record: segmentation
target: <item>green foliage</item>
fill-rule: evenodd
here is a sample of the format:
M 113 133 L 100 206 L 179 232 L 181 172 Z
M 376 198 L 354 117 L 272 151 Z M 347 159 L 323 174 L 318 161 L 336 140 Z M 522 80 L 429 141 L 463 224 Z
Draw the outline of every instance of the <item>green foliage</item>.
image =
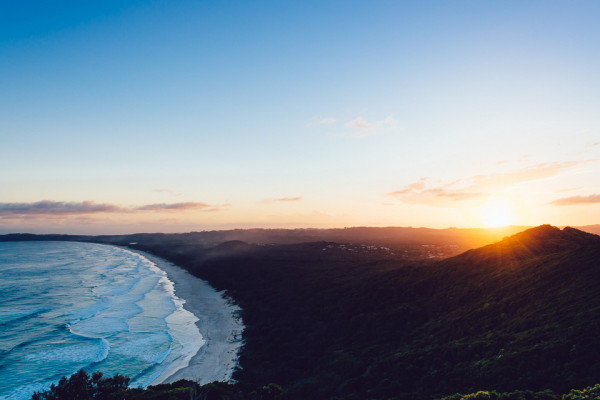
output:
M 222 382 L 213 382 L 202 386 L 192 381 L 182 380 L 172 383 L 151 386 L 146 389 L 128 388 L 129 378 L 118 374 L 110 378 L 103 378 L 102 372 L 96 372 L 91 375 L 81 370 L 68 378 L 63 376 L 58 384 L 54 385 L 48 390 L 36 393 L 32 396 L 32 400 L 285 400 L 282 387 L 275 384 L 269 384 L 255 388 Z
M 112 400 L 123 399 L 126 394 L 128 384 L 131 378 L 118 374 L 110 378 L 103 378 L 102 372 L 95 372 L 91 376 L 82 369 L 68 378 L 66 377 L 61 378 L 58 384 L 53 384 L 49 390 L 41 392 L 37 392 L 32 396 L 32 400 L 87 400 L 91 399 L 104 400 Z
M 574 389 L 564 396 L 563 395 L 563 400 L 600 400 L 600 384 L 596 384 L 596 385 L 585 388 L 581 390 L 576 390 Z
M 252 400 L 282 400 L 284 397 L 283 392 L 283 388 L 276 384 L 270 384 L 261 387 L 252 392 L 251 395 Z
M 493 391 L 479 391 L 474 393 L 466 395 L 462 397 L 462 400 L 499 400 L 499 397 L 497 392 Z
M 461 400 L 464 396 L 463 394 L 457 393 L 455 394 L 454 394 L 440 398 L 439 400 Z
M 455 394 L 441 398 L 440 400 L 561 400 L 560 396 L 550 390 L 546 390 L 537 392 L 527 390 L 525 391 L 520 390 L 516 391 L 499 393 L 495 391 L 478 391 L 467 395 L 459 394 Z
M 194 399 L 196 393 L 200 390 L 200 386 L 194 382 L 186 380 L 181 380 L 176 382 L 167 384 L 162 384 L 151 386 L 146 389 L 130 389 L 130 400 L 187 400 Z

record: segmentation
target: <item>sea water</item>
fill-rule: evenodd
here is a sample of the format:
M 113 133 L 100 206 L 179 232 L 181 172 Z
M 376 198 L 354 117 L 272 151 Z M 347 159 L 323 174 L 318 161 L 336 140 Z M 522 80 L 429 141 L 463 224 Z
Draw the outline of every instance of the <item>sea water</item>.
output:
M 131 377 L 130 386 L 143 387 L 162 381 L 166 373 L 186 366 L 191 355 L 196 353 L 204 341 L 195 323 L 198 319 L 182 307 L 183 301 L 175 296 L 173 285 L 164 272 L 148 259 L 134 252 L 107 245 L 67 242 L 0 242 L 0 400 L 28 400 L 34 392 L 46 389 L 61 378 L 83 369 L 89 372 L 100 371 L 109 376 L 119 373 Z

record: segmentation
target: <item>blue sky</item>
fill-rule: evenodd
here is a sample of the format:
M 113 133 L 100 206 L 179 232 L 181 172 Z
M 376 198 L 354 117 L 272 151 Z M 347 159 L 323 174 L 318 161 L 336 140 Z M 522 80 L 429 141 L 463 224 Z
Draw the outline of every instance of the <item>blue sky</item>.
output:
M 595 1 L 181 1 L 30 1 L 0 2 L 0 230 L 87 232 L 180 231 L 233 227 L 393 225 L 406 226 L 484 226 L 479 210 L 491 201 L 502 200 L 514 216 L 514 224 L 584 225 L 600 222 L 600 98 L 599 3 Z M 112 207 L 85 208 L 90 202 Z M 151 204 L 152 211 L 138 211 Z

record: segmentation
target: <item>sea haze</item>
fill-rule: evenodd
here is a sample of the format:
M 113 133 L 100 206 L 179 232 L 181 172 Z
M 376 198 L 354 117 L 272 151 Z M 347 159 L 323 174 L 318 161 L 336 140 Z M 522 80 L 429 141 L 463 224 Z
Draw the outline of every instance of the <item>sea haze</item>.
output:
M 165 380 L 166 374 L 185 366 L 191 354 L 195 354 L 204 341 L 195 323 L 198 318 L 182 308 L 182 301 L 175 296 L 172 283 L 156 265 L 141 255 L 120 248 L 97 244 L 57 242 L 15 242 L 0 244 L 0 377 L 0 399 L 13 400 L 29 399 L 34 391 L 45 389 L 65 375 L 69 375 L 82 368 L 88 371 L 101 371 L 106 375 L 120 373 L 132 377 L 131 386 L 142 387 Z

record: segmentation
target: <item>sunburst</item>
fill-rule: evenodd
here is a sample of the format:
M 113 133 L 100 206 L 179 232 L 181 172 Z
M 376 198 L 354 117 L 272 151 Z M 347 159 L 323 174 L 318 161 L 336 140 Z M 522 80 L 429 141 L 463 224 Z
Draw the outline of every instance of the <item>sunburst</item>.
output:
M 501 227 L 514 224 L 516 219 L 511 204 L 504 200 L 495 199 L 487 202 L 480 209 L 480 214 L 483 221 L 487 227 Z

